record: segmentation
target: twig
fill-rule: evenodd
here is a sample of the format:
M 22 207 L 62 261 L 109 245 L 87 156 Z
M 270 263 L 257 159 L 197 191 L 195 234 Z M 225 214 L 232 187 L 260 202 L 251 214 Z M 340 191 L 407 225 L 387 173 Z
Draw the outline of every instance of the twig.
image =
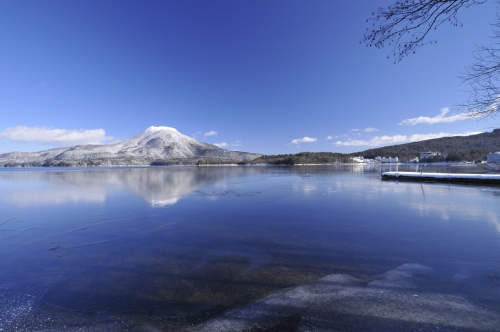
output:
M 6 221 L 1 224 L 0 225 L 1 226 L 2 226 L 10 221 L 14 220 L 17 218 L 15 217 Z

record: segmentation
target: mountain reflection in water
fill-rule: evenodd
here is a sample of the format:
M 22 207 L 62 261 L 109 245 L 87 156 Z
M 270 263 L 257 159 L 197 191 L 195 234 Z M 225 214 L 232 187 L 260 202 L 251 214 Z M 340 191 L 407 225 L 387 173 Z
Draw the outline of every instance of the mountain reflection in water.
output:
M 228 167 L 222 173 L 219 168 L 207 167 L 200 168 L 194 172 L 192 168 L 183 168 L 179 167 L 166 170 L 163 168 L 123 168 L 119 172 L 115 169 L 94 170 L 36 171 L 0 172 L 0 180 L 8 187 L 9 193 L 1 199 L 11 204 L 26 206 L 86 202 L 105 203 L 107 192 L 126 189 L 137 194 L 153 206 L 162 206 L 174 204 L 181 198 L 195 190 L 206 185 L 220 183 L 232 178 L 257 174 L 256 169 L 239 167 Z M 37 184 L 37 189 L 33 191 L 32 184 Z
M 494 331 L 500 323 L 500 259 L 499 188 L 437 184 L 381 182 L 380 168 L 371 165 L 338 167 L 199 167 L 44 170 L 0 170 L 0 328 L 6 331 L 27 330 L 69 331 L 133 330 L 254 331 L 275 330 L 323 331 L 340 330 L 471 330 Z

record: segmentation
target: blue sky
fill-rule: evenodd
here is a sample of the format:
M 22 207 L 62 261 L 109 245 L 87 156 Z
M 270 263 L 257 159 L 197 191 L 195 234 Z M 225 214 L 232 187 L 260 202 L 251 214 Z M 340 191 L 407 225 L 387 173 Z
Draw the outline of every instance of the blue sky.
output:
M 489 44 L 495 17 L 495 1 L 463 10 L 458 16 L 464 28 L 443 25 L 431 35 L 439 43 L 425 47 L 396 65 L 386 57 L 390 50 L 369 48 L 359 43 L 368 25 L 365 21 L 377 7 L 387 5 L 393 1 L 356 0 L 350 1 L 193 1 L 0 1 L 0 146 L 0 153 L 15 151 L 37 151 L 55 147 L 91 143 L 107 143 L 127 139 L 153 125 L 174 127 L 182 133 L 228 149 L 271 154 L 311 151 L 353 152 L 378 146 L 391 145 L 440 136 L 489 131 L 500 126 L 498 119 L 465 120 L 455 111 L 457 103 L 468 100 L 467 86 L 460 84 L 457 74 L 473 61 L 472 54 L 476 45 Z

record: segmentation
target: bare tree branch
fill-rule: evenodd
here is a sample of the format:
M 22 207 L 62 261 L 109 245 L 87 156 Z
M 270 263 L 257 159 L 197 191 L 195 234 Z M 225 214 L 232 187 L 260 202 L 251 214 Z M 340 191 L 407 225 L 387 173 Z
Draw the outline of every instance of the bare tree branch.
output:
M 373 22 L 374 29 L 368 29 L 361 42 L 371 47 L 381 48 L 387 46 L 393 46 L 388 58 L 395 57 L 397 63 L 410 54 L 415 53 L 417 49 L 427 44 L 433 44 L 438 41 L 432 40 L 427 41 L 426 38 L 430 31 L 436 28 L 445 22 L 448 22 L 455 26 L 462 26 L 456 16 L 458 11 L 463 7 L 467 8 L 473 5 L 482 4 L 488 0 L 398 0 L 394 3 L 386 8 L 379 7 L 377 11 L 373 13 L 371 18 L 367 19 L 367 22 Z
M 463 26 L 457 18 L 457 14 L 460 9 L 484 3 L 488 0 L 397 0 L 386 8 L 379 7 L 377 11 L 372 13 L 372 17 L 365 21 L 373 23 L 373 28 L 367 30 L 361 42 L 371 47 L 381 48 L 387 46 L 393 47 L 387 58 L 394 57 L 397 63 L 426 44 L 435 44 L 437 40 L 427 40 L 430 31 L 447 22 L 455 26 Z M 459 74 L 459 78 L 470 87 L 470 96 L 467 102 L 459 104 L 460 108 L 472 118 L 482 118 L 497 115 L 500 111 L 500 11 L 497 9 L 497 22 L 494 27 L 491 45 L 478 47 L 474 54 L 475 63 L 465 68 L 465 72 Z
M 468 113 L 472 117 L 481 117 L 492 116 L 496 114 L 500 111 L 498 108 L 500 101 L 500 25 L 500 12 L 497 8 L 497 17 L 498 21 L 494 26 L 492 40 L 492 44 L 488 46 L 479 46 L 477 50 L 474 54 L 474 58 L 476 62 L 472 65 L 465 68 L 465 73 L 461 73 L 459 76 L 463 83 L 469 84 L 471 95 L 466 103 L 459 104 L 463 111 Z

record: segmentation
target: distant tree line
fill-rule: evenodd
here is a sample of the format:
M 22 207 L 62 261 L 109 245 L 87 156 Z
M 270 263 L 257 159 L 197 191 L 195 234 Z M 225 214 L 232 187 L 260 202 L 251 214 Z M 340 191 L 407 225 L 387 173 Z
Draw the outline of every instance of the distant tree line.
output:
M 168 159 L 170 160 L 162 159 L 156 159 L 150 162 L 150 166 L 183 166 L 183 165 L 187 166 L 191 165 L 191 166 L 195 165 L 199 166 L 208 165 L 231 165 L 238 164 L 238 161 L 227 159 L 205 158 L 180 158 L 176 159 Z
M 265 155 L 257 158 L 251 161 L 248 161 L 243 164 L 260 164 L 283 165 L 308 164 L 322 164 L 341 163 L 345 163 L 349 162 L 349 156 L 345 154 L 340 153 L 324 152 L 301 152 L 303 153 L 291 154 Z

